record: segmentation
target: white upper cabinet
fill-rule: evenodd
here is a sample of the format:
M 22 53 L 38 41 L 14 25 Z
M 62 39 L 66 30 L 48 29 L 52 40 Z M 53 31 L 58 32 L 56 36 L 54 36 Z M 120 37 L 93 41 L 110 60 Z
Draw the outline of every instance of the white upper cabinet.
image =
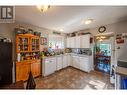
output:
M 69 37 L 71 38 L 67 38 L 67 48 L 75 48 L 75 37 Z
M 76 36 L 75 39 L 75 43 L 74 41 L 75 45 L 75 48 L 80 48 L 81 46 L 80 47 L 81 44 L 80 39 L 81 41 L 81 37 L 80 36 Z
M 67 38 L 66 43 L 66 47 L 69 48 L 70 48 L 70 38 Z
M 90 34 L 86 34 L 88 35 L 84 35 L 72 37 L 67 38 L 67 48 L 90 48 Z
M 81 48 L 90 48 L 90 34 L 86 34 L 88 35 L 82 35 L 81 38 Z
M 71 43 L 70 41 L 71 47 L 71 48 L 75 48 L 75 37 L 71 37 Z

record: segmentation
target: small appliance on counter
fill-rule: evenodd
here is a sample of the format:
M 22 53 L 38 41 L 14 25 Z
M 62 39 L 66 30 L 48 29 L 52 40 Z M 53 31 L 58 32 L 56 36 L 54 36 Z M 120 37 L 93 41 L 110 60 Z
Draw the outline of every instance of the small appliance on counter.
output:
M 76 48 L 74 49 L 72 49 L 72 53 L 80 54 L 85 55 L 91 56 L 92 55 L 92 51 L 93 50 L 89 49 L 81 48 L 83 49 L 79 48 L 78 49 Z
M 69 48 L 67 48 L 63 51 L 65 51 L 65 53 L 71 53 L 73 51 Z

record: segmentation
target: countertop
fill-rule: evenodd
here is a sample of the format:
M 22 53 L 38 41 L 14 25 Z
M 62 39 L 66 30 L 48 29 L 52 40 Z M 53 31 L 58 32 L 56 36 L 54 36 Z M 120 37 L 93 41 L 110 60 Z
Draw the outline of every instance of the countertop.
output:
M 65 54 L 61 54 L 52 56 L 45 56 L 42 58 L 50 58 L 57 57 L 65 55 L 69 55 L 68 54 L 73 56 L 86 57 L 90 57 L 90 55 L 79 54 L 71 53 L 63 53 Z
M 118 59 L 118 61 L 127 62 L 127 60 L 122 59 Z
M 115 74 L 123 75 L 127 76 L 127 68 L 117 66 L 115 72 L 117 73 Z

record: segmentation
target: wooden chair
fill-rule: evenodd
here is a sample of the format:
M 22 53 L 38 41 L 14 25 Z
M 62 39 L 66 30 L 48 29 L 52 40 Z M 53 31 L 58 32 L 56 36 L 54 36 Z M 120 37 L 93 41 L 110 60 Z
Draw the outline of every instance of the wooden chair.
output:
M 32 74 L 30 70 L 29 76 L 27 82 L 26 90 L 27 89 L 35 89 L 36 85 L 36 83 L 35 82 Z

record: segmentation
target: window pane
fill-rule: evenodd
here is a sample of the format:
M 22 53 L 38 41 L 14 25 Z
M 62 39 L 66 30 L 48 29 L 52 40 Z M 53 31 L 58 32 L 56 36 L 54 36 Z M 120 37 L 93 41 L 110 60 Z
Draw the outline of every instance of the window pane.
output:
M 51 47 L 53 49 L 63 49 L 64 47 L 64 37 L 62 36 L 54 35 L 50 35 L 49 38 L 49 47 Z

